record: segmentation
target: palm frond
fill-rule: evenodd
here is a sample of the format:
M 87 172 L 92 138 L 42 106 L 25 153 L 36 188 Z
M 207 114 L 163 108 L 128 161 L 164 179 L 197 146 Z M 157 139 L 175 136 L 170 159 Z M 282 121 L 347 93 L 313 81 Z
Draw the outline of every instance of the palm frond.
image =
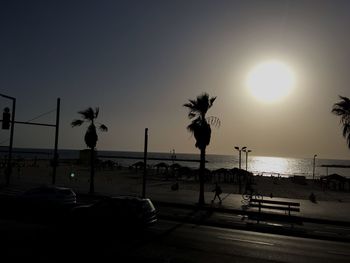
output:
M 213 97 L 209 99 L 209 95 L 206 93 L 202 93 L 201 95 L 197 96 L 196 100 L 189 99 L 189 102 L 184 104 L 183 106 L 188 108 L 189 110 L 188 116 L 190 120 L 191 119 L 194 118 L 198 116 L 205 118 L 205 115 L 210 107 L 212 106 L 214 101 L 215 101 L 216 97 Z
M 347 135 L 350 134 L 350 124 L 349 123 L 345 123 L 344 125 L 343 123 L 343 136 L 345 139 Z
M 189 103 L 185 103 L 184 105 L 183 103 L 183 106 L 188 108 L 191 109 L 193 108 L 193 104 Z
M 195 118 L 196 116 L 200 115 L 200 113 L 196 108 L 196 106 L 192 103 L 187 103 L 183 104 L 183 106 L 188 108 L 189 109 L 188 118 L 191 119 Z
M 350 105 L 350 99 L 344 96 L 339 96 L 340 99 L 343 100 L 344 103 L 348 105 Z
M 203 92 L 203 93 L 197 96 L 197 101 L 209 101 L 209 94 L 205 92 Z
M 346 97 L 342 96 L 339 96 L 340 100 L 339 102 L 334 104 L 332 108 L 332 113 L 340 117 L 340 122 L 343 126 L 343 128 L 342 133 L 344 138 L 346 138 L 349 149 L 350 147 L 350 99 Z
M 209 105 L 209 109 L 213 104 L 213 103 L 216 99 L 216 97 L 212 97 L 209 102 L 210 102 Z
M 340 96 L 338 97 L 342 100 L 339 102 L 334 104 L 332 109 L 332 113 L 336 115 L 341 117 L 340 122 L 345 125 L 350 123 L 350 99 L 346 97 Z
M 73 127 L 80 126 L 85 122 L 83 120 L 75 119 L 77 120 L 73 120 L 71 123 L 72 128 Z
M 95 118 L 95 114 L 93 109 L 90 107 L 85 110 L 80 111 L 78 112 L 85 120 L 89 120 L 91 121 Z
M 337 103 L 336 102 L 333 106 L 332 112 L 333 112 L 338 115 L 338 113 L 346 112 L 350 112 L 350 99 L 346 97 L 342 96 L 340 96 L 338 97 L 342 100 Z
M 206 114 L 209 108 L 209 95 L 207 93 L 203 93 L 197 97 L 197 106 L 198 110 L 201 114 L 203 117 Z
M 194 106 L 192 107 L 196 107 L 197 103 L 197 101 L 195 100 L 189 99 L 190 103 Z
M 205 150 L 205 148 L 209 145 L 211 137 L 211 125 L 216 126 L 216 127 L 220 126 L 220 122 L 219 118 L 211 116 L 207 118 L 205 117 L 208 110 L 213 104 L 216 98 L 216 97 L 209 98 L 209 95 L 206 93 L 202 93 L 201 95 L 197 96 L 196 100 L 190 100 L 182 106 L 189 108 L 188 118 L 192 120 L 190 124 L 187 126 L 187 130 L 195 136 L 196 142 L 195 146 L 201 150 Z
M 198 118 L 193 120 L 187 127 L 187 130 L 192 133 L 194 133 L 195 130 L 198 129 L 199 125 L 200 127 L 200 119 L 198 116 Z
M 196 114 L 192 112 L 189 112 L 188 114 L 188 118 L 191 119 L 197 116 L 196 115 Z
M 339 108 L 336 106 L 334 106 L 332 110 L 332 113 L 338 116 L 340 116 L 346 114 L 346 111 L 344 109 L 340 108 Z
M 99 107 L 97 107 L 96 106 L 94 115 L 95 119 L 98 117 L 99 113 Z
M 214 116 L 210 116 L 206 118 L 207 123 L 211 125 L 212 126 L 216 127 L 220 127 L 221 126 L 221 122 L 219 118 Z
M 99 130 L 103 132 L 107 132 L 108 130 L 107 126 L 103 125 L 105 124 L 100 124 L 99 129 Z

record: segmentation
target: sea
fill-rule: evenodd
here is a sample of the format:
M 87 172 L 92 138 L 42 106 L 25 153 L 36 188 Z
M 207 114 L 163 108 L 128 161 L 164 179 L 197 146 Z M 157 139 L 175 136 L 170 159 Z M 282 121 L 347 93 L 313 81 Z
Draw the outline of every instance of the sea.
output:
M 270 176 L 277 176 L 288 177 L 298 175 L 311 179 L 313 176 L 313 158 L 297 158 L 275 157 L 248 155 L 247 164 L 245 153 L 242 152 L 241 164 L 241 168 L 245 169 L 257 175 Z M 199 154 L 176 153 L 172 152 L 165 153 L 147 152 L 148 164 L 153 165 L 163 161 L 168 164 L 177 163 L 181 165 L 196 169 L 199 167 Z M 350 166 L 350 160 L 345 160 L 327 159 L 315 158 L 315 178 L 335 173 L 350 178 L 350 168 L 322 167 L 325 165 L 331 165 Z M 143 160 L 144 152 L 112 151 L 98 151 L 99 159 L 112 160 L 118 163 L 119 165 L 128 167 L 136 162 Z M 234 155 L 225 155 L 207 154 L 206 159 L 207 161 L 206 166 L 209 170 L 213 170 L 221 168 L 231 169 L 235 167 L 239 168 L 240 164 L 238 154 Z M 53 149 L 43 149 L 15 148 L 13 151 L 13 159 L 21 158 L 28 159 L 53 159 Z M 79 159 L 80 150 L 65 149 L 61 149 L 57 151 L 60 159 Z M 7 148 L 0 148 L 0 155 L 3 159 L 7 154 Z

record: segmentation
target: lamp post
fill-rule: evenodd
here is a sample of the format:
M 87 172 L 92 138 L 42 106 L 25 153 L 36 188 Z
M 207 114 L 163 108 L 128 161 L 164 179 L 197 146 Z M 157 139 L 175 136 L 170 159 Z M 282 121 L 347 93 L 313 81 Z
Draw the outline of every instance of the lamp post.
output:
M 237 146 L 233 147 L 239 152 L 239 169 L 241 169 L 241 154 L 242 150 L 244 150 L 248 147 L 244 147 L 240 148 Z M 241 179 L 240 172 L 241 172 L 240 170 L 238 174 L 239 188 L 239 192 L 241 195 Z
M 1 97 L 6 98 L 12 100 L 12 109 L 11 124 L 10 137 L 10 141 L 8 153 L 8 158 L 7 169 L 5 173 L 6 177 L 6 185 L 8 185 L 10 181 L 10 177 L 12 173 L 12 154 L 13 144 L 14 130 L 15 116 L 16 102 L 16 98 L 2 94 L 0 94 Z
M 313 158 L 313 179 L 314 181 L 315 173 L 315 160 L 317 156 L 317 154 L 315 154 Z
M 246 156 L 246 170 L 247 172 L 248 162 L 248 155 L 251 151 L 252 153 L 252 150 L 244 149 L 243 152 L 245 152 Z
M 233 147 L 239 152 L 239 169 L 241 169 L 241 152 L 245 150 L 246 148 L 247 147 L 242 147 L 241 149 L 237 146 Z

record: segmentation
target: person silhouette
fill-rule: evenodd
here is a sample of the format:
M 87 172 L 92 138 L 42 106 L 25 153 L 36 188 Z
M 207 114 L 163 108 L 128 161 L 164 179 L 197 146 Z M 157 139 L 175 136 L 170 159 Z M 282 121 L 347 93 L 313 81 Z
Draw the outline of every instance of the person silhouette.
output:
M 216 181 L 215 186 L 215 188 L 211 191 L 214 192 L 214 197 L 212 201 L 212 204 L 215 200 L 217 196 L 218 198 L 220 203 L 222 203 L 222 198 L 221 200 L 220 194 L 222 193 L 222 189 L 221 188 Z
M 316 203 L 316 197 L 314 193 L 312 192 L 309 197 L 309 200 L 314 203 Z
M 179 185 L 178 182 L 176 182 L 172 185 L 171 186 L 171 190 L 176 191 L 180 190 L 179 189 Z

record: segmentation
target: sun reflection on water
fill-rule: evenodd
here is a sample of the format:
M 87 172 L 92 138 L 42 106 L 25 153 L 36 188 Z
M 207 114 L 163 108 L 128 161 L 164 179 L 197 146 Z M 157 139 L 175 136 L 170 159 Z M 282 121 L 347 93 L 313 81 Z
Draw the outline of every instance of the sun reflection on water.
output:
M 264 171 L 263 175 L 269 176 L 272 175 L 274 176 L 278 174 L 281 176 L 286 176 L 286 171 L 290 171 L 293 170 L 294 163 L 291 163 L 288 159 L 284 158 L 276 157 L 261 157 L 261 156 L 258 158 L 252 158 L 250 161 L 250 165 L 252 168 L 253 166 L 255 171 L 251 171 L 254 172 L 259 172 Z

